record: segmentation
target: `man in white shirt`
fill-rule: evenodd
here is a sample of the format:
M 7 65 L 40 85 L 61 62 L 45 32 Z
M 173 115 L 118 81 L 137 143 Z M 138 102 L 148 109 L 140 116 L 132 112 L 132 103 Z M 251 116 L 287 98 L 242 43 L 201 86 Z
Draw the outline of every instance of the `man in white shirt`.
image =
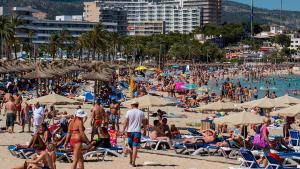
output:
M 34 132 L 35 134 L 38 130 L 43 121 L 44 117 L 44 108 L 41 106 L 40 106 L 39 102 L 36 102 L 33 107 L 33 122 L 34 128 Z
M 139 103 L 134 101 L 131 105 L 132 109 L 128 110 L 126 114 L 125 119 L 123 130 L 123 132 L 127 131 L 128 143 L 131 150 L 130 153 L 130 164 L 134 167 L 136 167 L 135 160 L 136 162 L 137 152 L 137 151 L 140 146 L 141 136 L 141 131 L 143 127 L 144 129 L 145 123 L 145 119 L 144 112 L 138 109 L 138 107 Z

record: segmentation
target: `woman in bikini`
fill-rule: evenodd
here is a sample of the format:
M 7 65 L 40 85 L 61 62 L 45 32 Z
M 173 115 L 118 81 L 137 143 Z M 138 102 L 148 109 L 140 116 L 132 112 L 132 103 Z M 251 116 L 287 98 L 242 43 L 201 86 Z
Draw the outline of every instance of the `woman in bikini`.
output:
M 70 122 L 66 139 L 64 146 L 66 148 L 67 143 L 70 141 L 70 145 L 73 150 L 73 155 L 74 153 L 73 159 L 73 163 L 71 169 L 77 169 L 77 164 L 79 169 L 84 169 L 84 163 L 82 151 L 82 143 L 84 142 L 89 145 L 90 143 L 87 137 L 84 132 L 85 128 L 84 127 L 83 118 L 85 118 L 87 114 L 82 110 L 80 109 L 76 111 L 76 113 L 75 118 Z

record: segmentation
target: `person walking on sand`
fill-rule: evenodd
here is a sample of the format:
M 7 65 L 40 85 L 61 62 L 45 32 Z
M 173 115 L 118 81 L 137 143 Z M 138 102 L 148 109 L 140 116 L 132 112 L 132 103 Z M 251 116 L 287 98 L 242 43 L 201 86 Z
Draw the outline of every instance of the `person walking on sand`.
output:
M 141 129 L 145 127 L 145 119 L 144 112 L 138 109 L 139 103 L 135 101 L 131 103 L 131 109 L 127 111 L 125 118 L 123 129 L 123 135 L 126 130 L 127 130 L 128 144 L 130 148 L 130 164 L 134 167 L 136 167 L 136 161 L 138 148 L 140 147 L 141 135 L 142 135 L 141 130 Z
M 6 124 L 7 130 L 9 133 L 13 133 L 14 131 L 14 125 L 16 118 L 16 106 L 14 100 L 12 96 L 10 96 L 8 100 L 9 101 L 5 103 L 5 110 L 4 117 L 6 113 Z

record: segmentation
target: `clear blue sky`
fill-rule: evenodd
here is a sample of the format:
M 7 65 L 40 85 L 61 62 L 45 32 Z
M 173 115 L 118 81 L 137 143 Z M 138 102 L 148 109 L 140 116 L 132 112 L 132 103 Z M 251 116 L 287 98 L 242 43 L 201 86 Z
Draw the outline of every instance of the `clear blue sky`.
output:
M 260 7 L 270 9 L 280 9 L 280 0 L 254 0 L 254 6 L 256 7 Z M 300 11 L 300 0 L 282 0 L 283 4 L 283 10 L 289 10 L 296 11 Z M 246 4 L 251 4 L 251 0 L 232 0 L 230 1 L 234 1 Z

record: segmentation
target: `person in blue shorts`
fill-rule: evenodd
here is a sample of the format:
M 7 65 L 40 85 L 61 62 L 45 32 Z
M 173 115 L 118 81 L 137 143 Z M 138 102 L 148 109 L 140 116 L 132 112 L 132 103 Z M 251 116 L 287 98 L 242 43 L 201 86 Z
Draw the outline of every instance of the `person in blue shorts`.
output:
M 144 112 L 138 109 L 138 107 L 139 103 L 134 101 L 134 102 L 131 103 L 131 109 L 127 111 L 125 118 L 123 130 L 123 133 L 125 134 L 124 132 L 127 131 L 128 143 L 128 144 L 130 148 L 130 164 L 134 167 L 136 167 L 136 163 L 137 152 L 140 147 L 140 143 L 142 134 L 141 131 L 143 127 L 144 129 L 145 123 L 145 119 Z

